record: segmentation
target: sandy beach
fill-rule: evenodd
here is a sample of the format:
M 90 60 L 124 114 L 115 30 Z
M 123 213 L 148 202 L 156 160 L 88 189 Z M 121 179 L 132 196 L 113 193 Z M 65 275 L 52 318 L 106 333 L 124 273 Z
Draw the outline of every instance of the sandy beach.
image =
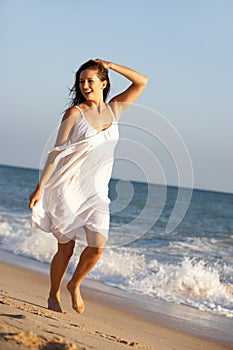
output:
M 82 292 L 86 302 L 86 311 L 81 316 L 71 309 L 70 297 L 65 288 L 65 282 L 62 290 L 61 299 L 64 313 L 57 313 L 48 310 L 46 302 L 49 285 L 49 279 L 48 275 L 1 261 L 0 265 L 1 275 L 0 298 L 0 350 L 29 349 L 69 349 L 90 350 L 129 349 L 134 348 L 148 350 L 203 350 L 233 349 L 233 343 L 228 338 L 216 340 L 218 336 L 214 330 L 208 335 L 200 322 L 198 327 L 193 322 L 193 331 L 190 321 L 185 322 L 178 318 L 165 316 L 160 313 L 150 312 L 149 308 L 139 307 L 140 299 L 136 302 L 135 307 L 133 302 L 124 298 L 120 294 L 117 296 L 110 292 L 102 291 L 98 288 L 83 287 Z M 196 331 L 199 327 L 200 334 Z M 221 323 L 218 328 L 222 328 Z

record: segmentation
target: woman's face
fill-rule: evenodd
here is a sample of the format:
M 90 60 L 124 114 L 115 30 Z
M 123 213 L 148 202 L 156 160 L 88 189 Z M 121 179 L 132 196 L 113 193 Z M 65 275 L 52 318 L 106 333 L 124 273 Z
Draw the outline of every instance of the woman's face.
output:
M 97 70 L 89 69 L 85 69 L 87 70 L 83 70 L 80 74 L 79 85 L 81 91 L 83 95 L 87 101 L 93 101 L 98 102 L 103 99 L 103 91 L 106 86 L 106 81 L 101 81 L 97 75 L 98 71 Z

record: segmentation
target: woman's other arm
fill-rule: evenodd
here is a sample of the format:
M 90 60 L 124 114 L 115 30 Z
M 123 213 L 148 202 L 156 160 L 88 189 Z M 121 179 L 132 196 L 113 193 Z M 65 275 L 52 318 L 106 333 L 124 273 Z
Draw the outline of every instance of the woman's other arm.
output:
M 41 197 L 41 192 L 52 174 L 57 166 L 55 159 L 61 151 L 57 150 L 53 150 L 53 151 L 49 153 L 40 179 L 38 184 L 35 189 L 29 197 L 30 201 L 29 206 L 32 209 L 37 203 Z M 72 107 L 70 110 L 66 111 L 61 122 L 55 144 L 55 147 L 67 145 L 71 131 L 74 125 L 77 121 L 79 117 L 79 113 L 76 108 Z

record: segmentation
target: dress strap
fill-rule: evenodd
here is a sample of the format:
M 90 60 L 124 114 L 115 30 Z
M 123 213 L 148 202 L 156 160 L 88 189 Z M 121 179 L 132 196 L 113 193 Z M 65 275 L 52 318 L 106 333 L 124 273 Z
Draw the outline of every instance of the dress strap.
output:
M 81 108 L 76 105 L 74 107 L 78 109 L 81 115 L 82 115 L 82 111 Z
M 113 119 L 113 121 L 116 121 L 116 119 L 113 111 L 109 103 L 105 104 L 107 105 L 109 109 Z

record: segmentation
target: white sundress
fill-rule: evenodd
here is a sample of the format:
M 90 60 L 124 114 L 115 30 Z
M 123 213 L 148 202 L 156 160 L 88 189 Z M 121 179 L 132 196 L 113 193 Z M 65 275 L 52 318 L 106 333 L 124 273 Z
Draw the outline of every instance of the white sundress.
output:
M 55 170 L 44 187 L 40 201 L 33 207 L 31 222 L 32 226 L 53 234 L 60 243 L 67 243 L 68 241 L 77 239 L 82 241 L 86 241 L 85 227 L 95 232 L 100 232 L 107 240 L 109 228 L 109 208 L 110 200 L 108 196 L 108 186 L 112 171 L 114 156 L 114 150 L 119 138 L 118 122 L 115 119 L 114 114 L 109 104 L 107 104 L 112 116 L 112 123 L 106 130 L 99 131 L 89 124 L 85 118 L 81 109 L 76 106 L 80 113 L 80 118 L 74 127 L 68 145 L 56 147 L 50 151 L 60 151 L 55 160 L 57 166 Z

